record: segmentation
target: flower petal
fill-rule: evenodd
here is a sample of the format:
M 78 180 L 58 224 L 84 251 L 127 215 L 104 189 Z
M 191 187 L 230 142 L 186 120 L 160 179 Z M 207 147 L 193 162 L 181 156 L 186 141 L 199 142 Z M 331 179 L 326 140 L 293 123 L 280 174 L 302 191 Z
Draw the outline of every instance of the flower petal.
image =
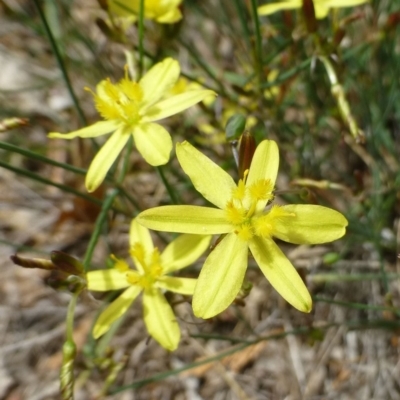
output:
M 163 270 L 165 274 L 172 272 L 185 267 L 193 263 L 206 251 L 209 246 L 212 235 L 205 236 L 201 235 L 193 235 L 185 234 L 180 236 L 169 244 L 165 249 L 161 255 L 161 261 L 163 266 Z
M 126 279 L 126 274 L 121 272 L 116 269 L 110 269 L 106 270 L 101 270 L 91 271 L 86 274 L 86 277 L 88 285 L 88 289 L 94 291 L 103 291 L 116 290 L 128 287 L 129 285 Z
M 184 93 L 167 98 L 155 104 L 150 108 L 146 110 L 146 112 L 144 116 L 145 120 L 156 121 L 176 114 L 187 109 L 203 100 L 208 97 L 212 95 L 216 95 L 215 91 L 209 90 L 189 90 Z
M 180 72 L 180 68 L 179 63 L 171 58 L 167 58 L 156 64 L 143 76 L 139 83 L 143 91 L 143 97 L 141 107 L 144 109 L 152 105 L 162 98 L 173 86 L 178 79 Z
M 325 0 L 324 3 L 327 7 L 335 8 L 350 7 L 351 7 L 366 3 L 369 3 L 369 0 Z
M 249 243 L 250 250 L 263 273 L 271 284 L 280 295 L 295 308 L 303 312 L 310 312 L 312 308 L 312 302 L 311 297 L 303 281 L 296 270 L 291 263 L 274 242 L 269 239 L 265 239 L 255 236 Z
M 173 311 L 171 307 L 165 298 L 158 289 L 144 291 L 143 301 L 144 319 L 149 334 L 162 346 L 168 350 L 172 351 L 177 348 L 180 338 L 180 328 Z
M 286 213 L 293 214 L 293 217 L 277 218 L 274 222 L 273 236 L 287 242 L 297 244 L 316 244 L 329 242 L 341 238 L 345 233 L 348 222 L 342 214 L 332 209 L 326 207 L 315 205 L 287 205 L 280 208 Z
M 260 180 L 269 180 L 274 186 L 276 179 L 277 175 L 279 166 L 279 152 L 278 147 L 275 141 L 271 140 L 263 140 L 257 147 L 251 163 L 248 176 L 246 182 L 246 187 Z
M 138 222 L 144 226 L 150 229 L 162 231 L 203 235 L 219 234 L 232 232 L 234 227 L 227 221 L 225 211 L 213 208 L 196 206 L 162 206 L 149 209 L 144 211 L 137 216 Z
M 96 340 L 98 338 L 108 331 L 112 323 L 114 322 L 126 312 L 132 303 L 140 293 L 142 289 L 138 286 L 131 286 L 127 289 L 115 300 L 102 312 L 97 320 L 93 329 L 93 336 Z
M 167 130 L 159 124 L 151 123 L 144 123 L 134 127 L 133 132 L 136 147 L 147 163 L 153 166 L 157 166 L 165 164 L 169 161 L 170 153 L 172 149 L 172 142 L 171 137 Z
M 130 136 L 123 128 L 120 128 L 115 131 L 95 156 L 88 170 L 85 181 L 85 185 L 89 193 L 92 192 L 100 186 L 104 179 L 107 173 L 127 142 Z
M 100 136 L 111 132 L 118 128 L 119 122 L 115 120 L 110 120 L 108 121 L 100 121 L 95 123 L 91 125 L 75 131 L 69 133 L 63 134 L 65 133 L 52 132 L 48 134 L 48 137 L 51 138 L 72 139 L 77 137 L 86 138 L 91 138 Z
M 182 168 L 191 180 L 197 191 L 201 193 L 206 199 L 221 209 L 225 209 L 227 202 L 231 199 L 232 191 L 236 188 L 236 184 L 230 175 L 189 143 L 187 141 L 176 144 L 176 153 Z
M 136 219 L 131 220 L 129 239 L 130 243 L 130 249 L 134 248 L 135 244 L 139 243 L 142 247 L 144 251 L 144 256 L 145 262 L 149 261 L 154 249 L 154 245 L 149 230 L 143 226 L 138 223 Z M 131 256 L 138 271 L 143 275 L 144 271 L 142 264 L 135 256 L 131 251 Z
M 282 1 L 274 3 L 268 4 L 258 7 L 258 15 L 260 16 L 265 15 L 269 15 L 279 11 L 284 10 L 300 8 L 302 4 L 302 0 L 290 0 L 286 1 Z
M 177 22 L 182 19 L 182 14 L 178 7 L 175 9 L 171 10 L 155 19 L 157 20 L 156 21 L 160 23 L 173 23 Z
M 241 288 L 247 267 L 248 259 L 248 247 L 247 242 L 243 241 L 235 234 L 228 234 L 216 247 L 210 254 L 206 260 L 198 279 L 193 298 L 193 310 L 195 315 L 200 318 L 210 318 L 225 310 L 235 299 Z
M 140 243 L 143 247 L 146 253 L 152 253 L 154 249 L 153 241 L 149 230 L 142 225 L 138 223 L 136 218 L 131 220 L 130 229 L 129 239 L 130 247 L 133 247 L 135 243 Z
M 325 4 L 314 4 L 315 15 L 317 19 L 322 19 L 326 18 L 329 12 L 330 8 Z
M 197 279 L 176 277 L 164 276 L 157 281 L 156 286 L 159 288 L 167 290 L 173 292 L 186 295 L 193 295 L 197 281 Z

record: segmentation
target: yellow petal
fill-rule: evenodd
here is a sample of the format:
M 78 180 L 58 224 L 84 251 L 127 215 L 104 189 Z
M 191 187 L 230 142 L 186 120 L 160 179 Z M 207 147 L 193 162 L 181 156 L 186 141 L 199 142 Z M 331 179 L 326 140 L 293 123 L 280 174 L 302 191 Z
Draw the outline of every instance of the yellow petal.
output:
M 278 147 L 275 141 L 271 140 L 263 140 L 257 147 L 253 157 L 246 182 L 246 186 L 250 186 L 260 180 L 270 180 L 270 181 L 274 187 L 277 175 L 279 166 L 279 152 Z
M 110 11 L 119 15 L 126 16 L 138 12 L 129 4 L 129 0 L 108 0 L 107 4 L 109 8 Z
M 198 279 L 163 276 L 156 282 L 156 287 L 167 290 L 173 292 L 186 295 L 193 295 L 197 281 Z
M 144 292 L 143 300 L 144 320 L 149 334 L 162 346 L 168 350 L 172 351 L 177 348 L 180 338 L 180 329 L 172 308 L 158 289 L 153 289 Z
M 133 133 L 135 144 L 139 152 L 148 163 L 153 166 L 157 166 L 165 164 L 169 161 L 170 153 L 172 149 L 172 142 L 171 137 L 167 130 L 159 124 L 153 123 L 146 123 L 135 126 Z
M 87 281 L 88 285 L 88 289 L 94 291 L 103 291 L 116 290 L 128 287 L 129 285 L 126 279 L 126 274 L 119 271 L 115 269 L 111 269 L 107 270 L 103 270 L 91 271 L 86 274 Z
M 93 329 L 93 336 L 96 340 L 98 338 L 108 331 L 112 323 L 114 322 L 126 312 L 132 303 L 142 290 L 139 286 L 131 286 L 127 289 L 102 312 L 97 320 Z
M 149 259 L 153 253 L 154 247 L 153 241 L 150 234 L 149 230 L 143 226 L 138 223 L 136 219 L 131 220 L 129 240 L 131 250 L 134 246 L 134 245 L 138 243 L 141 245 L 144 251 L 144 262 L 150 261 Z M 139 261 L 134 255 L 135 254 L 131 253 L 132 258 L 137 269 L 142 275 L 144 271 L 142 264 L 143 260 Z
M 311 297 L 303 281 L 291 263 L 272 240 L 268 239 L 263 239 L 259 237 L 254 237 L 249 243 L 250 250 L 263 273 L 271 284 L 280 295 L 295 308 L 303 312 L 310 312 L 312 308 L 312 302 Z
M 156 18 L 156 21 L 160 23 L 175 23 L 182 19 L 182 14 L 178 7 L 175 9 L 171 10 L 168 12 Z
M 194 262 L 206 251 L 209 246 L 212 235 L 205 236 L 201 235 L 193 235 L 185 234 L 180 236 L 169 244 L 165 249 L 161 255 L 161 261 L 163 268 L 163 272 L 166 274 L 188 266 Z
M 162 231 L 203 235 L 219 234 L 232 232 L 234 227 L 227 221 L 225 211 L 213 208 L 196 206 L 162 206 L 146 210 L 139 214 L 137 217 L 138 222 L 144 226 L 150 229 Z
M 66 134 L 62 133 L 52 132 L 48 134 L 48 137 L 51 138 L 72 139 L 77 137 L 86 138 L 91 138 L 100 136 L 111 132 L 118 128 L 119 123 L 115 120 L 108 121 L 100 121 L 89 126 Z
M 328 14 L 330 9 L 326 5 L 318 4 L 319 3 L 315 4 L 314 3 L 315 15 L 317 19 L 322 19 L 326 18 Z
M 274 3 L 268 4 L 258 7 L 258 13 L 260 16 L 265 15 L 269 15 L 279 11 L 284 10 L 300 8 L 302 4 L 302 0 L 291 0 L 287 1 L 282 1 Z
M 210 90 L 190 90 L 184 93 L 170 97 L 155 104 L 151 107 L 147 109 L 144 116 L 144 120 L 152 121 L 156 121 L 176 114 L 187 109 L 203 100 L 209 96 L 216 95 L 214 91 Z
M 146 253 L 152 253 L 154 249 L 154 246 L 152 238 L 148 229 L 143 226 L 139 224 L 136 219 L 132 219 L 130 226 L 130 230 L 129 239 L 130 247 L 133 247 L 135 243 L 140 243 L 143 247 Z
M 141 108 L 145 109 L 160 100 L 174 85 L 178 79 L 180 72 L 180 68 L 179 63 L 171 58 L 167 58 L 152 67 L 144 76 L 139 83 L 143 91 L 143 99 L 141 104 Z
M 198 279 L 193 298 L 193 310 L 195 315 L 200 318 L 210 318 L 225 310 L 235 299 L 241 288 L 246 270 L 248 259 L 248 245 L 235 234 L 228 234 L 216 247 L 210 254 L 206 260 Z
M 120 128 L 111 135 L 111 136 L 95 156 L 88 170 L 85 181 L 85 185 L 89 193 L 92 192 L 100 186 L 104 179 L 107 173 L 129 139 L 130 135 L 122 128 Z
M 281 207 L 282 211 L 295 215 L 291 217 L 278 218 L 273 221 L 273 230 L 272 235 L 286 242 L 297 244 L 314 244 L 330 242 L 337 239 L 341 238 L 345 233 L 348 222 L 342 214 L 332 209 L 326 207 L 315 205 L 287 205 Z
M 371 2 L 368 0 L 324 0 L 325 5 L 328 7 L 334 8 L 351 7 Z
M 206 199 L 221 209 L 225 209 L 227 203 L 231 198 L 233 189 L 236 189 L 236 184 L 230 175 L 220 167 L 186 141 L 176 145 L 176 153 L 182 168 L 191 180 L 197 191 L 201 193 Z

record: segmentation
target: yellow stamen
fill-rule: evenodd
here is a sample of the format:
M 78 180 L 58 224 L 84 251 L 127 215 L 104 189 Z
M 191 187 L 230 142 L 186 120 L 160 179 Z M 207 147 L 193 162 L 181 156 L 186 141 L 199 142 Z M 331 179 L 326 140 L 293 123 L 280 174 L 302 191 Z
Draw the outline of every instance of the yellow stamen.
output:
M 273 185 L 269 179 L 262 179 L 257 181 L 251 185 L 249 187 L 250 198 L 257 201 L 262 200 L 268 200 L 272 199 L 272 195 Z
M 120 259 L 119 259 L 114 255 L 113 254 L 109 257 L 115 262 L 114 267 L 114 268 L 121 272 L 124 272 L 129 271 L 129 266 L 124 260 Z

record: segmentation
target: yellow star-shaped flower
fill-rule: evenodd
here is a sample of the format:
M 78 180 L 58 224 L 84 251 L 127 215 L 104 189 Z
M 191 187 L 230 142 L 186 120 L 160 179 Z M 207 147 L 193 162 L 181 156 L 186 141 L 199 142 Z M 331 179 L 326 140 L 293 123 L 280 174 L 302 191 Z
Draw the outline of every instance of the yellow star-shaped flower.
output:
M 165 348 L 171 351 L 177 348 L 180 338 L 180 329 L 173 311 L 163 294 L 165 290 L 186 295 L 193 295 L 196 279 L 176 277 L 168 275 L 189 265 L 200 257 L 209 246 L 211 236 L 187 235 L 182 235 L 168 245 L 161 254 L 153 244 L 149 231 L 134 219 L 131 224 L 130 231 L 130 246 L 132 258 L 137 269 L 131 269 L 125 261 L 115 258 L 115 264 L 112 269 L 87 272 L 88 289 L 94 291 L 104 291 L 125 289 L 120 296 L 101 313 L 95 324 L 93 331 L 93 337 L 98 338 L 108 331 L 111 324 L 124 314 L 139 294 L 143 291 L 143 317 L 149 334 Z
M 264 139 L 257 148 L 250 167 L 244 178 L 236 185 L 231 176 L 212 161 L 188 143 L 177 144 L 176 152 L 181 166 L 199 192 L 218 208 L 194 206 L 165 206 L 153 208 L 142 212 L 137 218 L 139 223 L 151 229 L 196 234 L 225 234 L 223 238 L 207 258 L 199 276 L 193 298 L 193 309 L 196 316 L 204 318 L 210 318 L 226 309 L 234 300 L 242 285 L 247 267 L 249 249 L 265 276 L 282 297 L 300 311 L 309 312 L 312 307 L 312 301 L 308 291 L 297 271 L 275 243 L 273 238 L 296 244 L 313 244 L 329 242 L 344 236 L 347 221 L 343 215 L 334 210 L 319 205 L 290 205 L 266 207 L 273 197 L 273 192 L 279 164 L 279 154 L 276 142 Z
M 183 0 L 146 0 L 144 3 L 144 15 L 146 19 L 152 19 L 159 23 L 166 23 L 168 24 L 177 22 L 183 17 L 179 7 Z M 140 11 L 140 0 L 108 0 L 108 5 L 111 12 L 123 17 L 129 17 L 133 16 L 137 18 Z
M 179 63 L 170 57 L 153 66 L 139 82 L 133 81 L 127 76 L 114 85 L 110 80 L 103 80 L 97 86 L 94 96 L 95 105 L 99 113 L 105 120 L 84 128 L 65 134 L 53 132 L 47 136 L 53 138 L 72 139 L 77 137 L 86 138 L 91 138 L 114 132 L 95 156 L 88 170 L 85 182 L 87 190 L 91 192 L 98 188 L 103 181 L 108 171 L 128 141 L 131 135 L 139 152 L 150 165 L 157 166 L 167 163 L 172 149 L 172 142 L 170 134 L 163 126 L 155 122 L 180 112 L 201 101 L 215 92 L 208 90 L 190 90 L 178 95 L 165 97 L 177 81 L 180 73 Z
M 318 19 L 322 19 L 326 17 L 328 13 L 331 8 L 336 8 L 351 7 L 366 3 L 370 0 L 313 0 L 316 17 Z M 265 15 L 269 15 L 279 11 L 292 9 L 301 8 L 303 1 L 301 0 L 286 0 L 284 1 L 275 2 L 263 5 L 258 8 L 258 14 L 261 16 Z

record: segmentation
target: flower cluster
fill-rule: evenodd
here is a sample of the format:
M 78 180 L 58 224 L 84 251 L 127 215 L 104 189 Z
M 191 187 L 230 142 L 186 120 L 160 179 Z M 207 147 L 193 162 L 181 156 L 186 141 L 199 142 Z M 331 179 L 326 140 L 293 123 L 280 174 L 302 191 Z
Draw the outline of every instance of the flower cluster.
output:
M 222 312 L 234 302 L 243 285 L 250 252 L 269 282 L 286 301 L 301 312 L 311 312 L 312 300 L 305 284 L 294 267 L 275 242 L 276 239 L 296 244 L 315 244 L 333 241 L 344 235 L 347 221 L 343 215 L 334 210 L 316 205 L 286 205 L 272 204 L 279 163 L 279 153 L 277 143 L 271 140 L 263 140 L 256 149 L 248 169 L 243 168 L 242 177 L 237 184 L 227 172 L 187 142 L 177 143 L 176 154 L 181 166 L 199 193 L 216 207 L 205 207 L 189 205 L 162 206 L 143 211 L 130 224 L 130 252 L 135 270 L 124 260 L 111 256 L 114 262 L 113 269 L 89 271 L 86 275 L 88 289 L 94 291 L 124 290 L 101 314 L 94 325 L 93 336 L 97 339 L 110 329 L 111 325 L 127 311 L 139 294 L 143 293 L 143 318 L 149 334 L 167 350 L 177 349 L 180 338 L 180 329 L 172 308 L 164 295 L 164 291 L 193 296 L 193 312 L 199 318 L 210 318 Z M 48 137 L 65 139 L 96 137 L 113 132 L 95 156 L 88 170 L 85 183 L 89 192 L 94 191 L 104 180 L 110 168 L 131 137 L 142 157 L 151 165 L 158 166 L 168 162 L 172 146 L 171 134 L 156 121 L 178 113 L 216 93 L 200 88 L 180 90 L 177 95 L 173 88 L 179 79 L 180 69 L 178 61 L 168 58 L 152 67 L 138 82 L 126 76 L 115 84 L 108 79 L 101 81 L 93 94 L 96 108 L 104 120 L 67 134 L 51 132 Z M 220 235 L 216 245 L 207 257 L 197 279 L 174 276 L 176 272 L 196 261 L 208 248 L 212 235 Z M 154 245 L 148 229 L 180 233 L 184 234 L 171 242 L 162 253 Z M 156 3 L 148 1 L 146 8 Z

